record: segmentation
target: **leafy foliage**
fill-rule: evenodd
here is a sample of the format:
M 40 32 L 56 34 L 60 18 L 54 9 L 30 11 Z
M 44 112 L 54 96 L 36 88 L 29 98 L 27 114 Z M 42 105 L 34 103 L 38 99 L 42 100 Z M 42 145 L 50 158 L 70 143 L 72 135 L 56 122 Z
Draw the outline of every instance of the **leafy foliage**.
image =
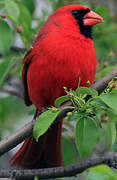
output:
M 11 46 L 13 42 L 13 33 L 11 29 L 7 23 L 8 22 L 6 22 L 1 19 L 0 20 L 0 51 L 4 54 L 8 53 L 9 49 Z
M 33 132 L 35 133 L 33 133 L 36 140 L 37 142 L 38 140 L 38 138 L 45 133 L 56 118 L 57 116 L 60 112 L 60 110 L 58 109 L 53 108 L 41 114 L 40 116 L 36 121 Z
M 86 156 L 90 154 L 93 150 L 96 144 L 102 141 L 107 141 L 107 143 L 110 149 L 112 148 L 112 144 L 115 142 L 116 136 L 115 120 L 117 115 L 116 101 L 117 97 L 117 93 L 115 90 L 117 87 L 117 83 L 114 79 L 109 85 L 105 91 L 105 92 L 98 96 L 98 93 L 93 89 L 85 87 L 80 87 L 75 91 L 72 90 L 68 91 L 67 88 L 64 88 L 67 94 L 66 96 L 60 97 L 57 99 L 55 103 L 56 107 L 55 112 L 56 112 L 55 117 L 57 117 L 62 110 L 63 112 L 64 108 L 60 109 L 59 106 L 64 102 L 66 102 L 66 100 L 71 100 L 73 105 L 73 109 L 72 113 L 68 113 L 67 118 L 69 120 L 74 120 L 76 121 L 75 134 L 75 138 L 76 146 L 81 156 Z M 54 107 L 53 108 L 47 111 L 40 116 L 38 120 L 38 125 L 37 123 L 35 124 L 34 133 L 36 140 L 37 140 L 40 135 L 40 132 L 44 131 L 41 135 L 45 133 L 45 121 L 48 128 L 46 128 L 46 130 L 48 129 L 50 125 L 46 120 L 51 118 L 51 123 L 55 120 L 54 116 L 50 116 L 52 112 L 51 112 Z M 91 95 L 89 96 L 91 96 L 89 100 L 87 101 L 85 100 L 87 96 Z M 36 127 L 38 130 L 38 127 L 41 127 L 40 131 L 35 131 Z M 100 134 L 102 135 L 103 132 L 103 136 L 101 138 Z M 104 116 L 103 120 L 102 121 L 102 116 Z M 108 116 L 107 120 L 105 117 Z M 40 122 L 41 120 L 42 124 Z
M 85 117 L 82 116 L 82 117 L 77 120 L 76 129 L 75 135 L 76 137 L 76 144 L 78 149 L 81 156 L 85 156 L 89 154 L 89 153 L 93 151 L 92 150 L 96 144 L 98 140 L 98 127 L 96 121 L 92 118 L 87 116 Z
M 90 168 L 90 172 L 88 174 L 88 180 L 94 180 L 92 179 L 99 180 L 97 179 L 104 180 L 115 180 L 117 177 L 117 176 L 116 172 L 112 171 L 110 168 L 105 165 L 99 165 L 101 166 L 97 166 L 93 168 Z

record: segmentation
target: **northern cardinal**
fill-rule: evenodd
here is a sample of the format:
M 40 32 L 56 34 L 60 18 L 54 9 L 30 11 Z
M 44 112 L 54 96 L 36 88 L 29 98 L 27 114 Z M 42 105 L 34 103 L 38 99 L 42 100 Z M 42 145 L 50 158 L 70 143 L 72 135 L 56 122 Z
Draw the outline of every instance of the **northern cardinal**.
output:
M 79 78 L 80 76 L 80 86 L 88 86 L 87 81 L 89 80 L 92 85 L 94 81 L 96 70 L 97 63 L 92 37 L 92 26 L 103 21 L 103 18 L 97 14 L 87 7 L 80 5 L 69 5 L 60 8 L 55 11 L 48 19 L 44 26 L 40 30 L 34 42 L 33 46 L 27 54 L 24 59 L 24 65 L 22 75 L 22 80 L 24 92 L 24 96 L 25 102 L 27 106 L 34 104 L 38 111 L 42 111 L 42 107 L 47 107 L 53 105 L 56 98 L 60 96 L 65 95 L 64 86 L 69 90 L 71 87 L 74 91 L 77 87 Z M 12 157 L 11 162 L 12 165 L 16 165 L 20 168 L 43 168 L 59 166 L 63 165 L 61 145 L 61 141 L 62 121 L 53 123 L 46 133 L 40 137 L 38 142 L 35 141 L 33 137 L 28 138 L 24 143 L 17 153 Z

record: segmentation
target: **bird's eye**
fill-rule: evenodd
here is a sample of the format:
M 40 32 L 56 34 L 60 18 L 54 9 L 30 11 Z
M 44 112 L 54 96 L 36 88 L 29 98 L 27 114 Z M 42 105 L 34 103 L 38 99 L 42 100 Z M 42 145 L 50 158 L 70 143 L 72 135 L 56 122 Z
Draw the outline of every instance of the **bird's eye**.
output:
M 78 16 L 79 14 L 79 10 L 74 10 L 70 13 L 74 16 Z
M 76 9 L 71 12 L 71 14 L 76 18 L 74 19 L 81 20 L 82 19 L 84 15 L 88 13 L 90 10 L 89 8 L 85 9 L 76 10 L 78 9 Z

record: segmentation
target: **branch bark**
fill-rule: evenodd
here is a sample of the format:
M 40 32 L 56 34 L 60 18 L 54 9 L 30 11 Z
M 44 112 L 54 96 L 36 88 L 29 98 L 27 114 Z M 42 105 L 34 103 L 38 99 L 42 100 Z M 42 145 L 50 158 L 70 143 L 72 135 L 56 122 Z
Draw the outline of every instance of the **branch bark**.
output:
M 33 132 L 33 130 L 34 120 L 32 121 L 27 124 L 22 128 L 16 132 L 12 135 L 8 137 L 4 138 L 5 139 L 1 141 L 0 144 L 0 156 L 7 152 L 15 147 L 27 138 L 31 136 Z
M 9 177 L 13 178 L 17 178 L 19 177 L 24 178 L 28 177 L 29 178 L 36 176 L 40 178 L 38 179 L 47 179 L 51 178 L 66 177 L 76 176 L 81 173 L 85 170 L 91 167 L 102 164 L 105 164 L 111 167 L 116 168 L 117 168 L 116 155 L 117 154 L 108 154 L 108 155 L 90 160 L 86 160 L 82 162 L 78 163 L 74 163 L 74 164 L 68 166 L 64 166 L 53 168 L 40 169 L 24 170 L 0 170 L 0 177 L 5 178 L 9 178 Z
M 24 53 L 28 50 L 25 48 L 18 47 L 16 46 L 12 46 L 9 51 L 9 53 L 13 52 L 18 53 Z M 0 51 L 0 57 L 4 56 L 3 55 Z
M 108 83 L 113 79 L 111 78 L 117 77 L 117 69 L 114 69 L 111 73 L 101 79 L 92 85 L 92 89 L 93 88 L 98 91 L 99 95 L 102 91 L 103 93 L 103 90 L 107 87 Z
M 2 92 L 7 93 L 11 95 L 16 96 L 19 98 L 23 99 L 23 93 L 21 92 L 19 92 L 12 88 L 13 89 L 6 87 L 8 88 L 0 88 L 0 92 Z

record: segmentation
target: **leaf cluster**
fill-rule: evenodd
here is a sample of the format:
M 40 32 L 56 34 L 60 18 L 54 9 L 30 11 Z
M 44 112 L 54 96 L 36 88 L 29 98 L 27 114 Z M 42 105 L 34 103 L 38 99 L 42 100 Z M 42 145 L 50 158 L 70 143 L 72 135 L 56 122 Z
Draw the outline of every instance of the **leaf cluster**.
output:
M 39 118 L 38 118 L 34 127 L 34 136 L 37 141 L 41 135 L 45 133 L 52 123 L 56 123 L 55 120 L 58 115 L 68 107 L 66 107 L 60 108 L 61 104 L 65 103 L 67 101 L 71 101 L 73 105 L 68 108 L 72 108 L 72 112 L 68 112 L 66 116 L 66 120 L 69 122 L 70 121 L 75 121 L 75 140 L 76 146 L 78 151 L 81 156 L 86 156 L 90 155 L 93 151 L 97 144 L 103 141 L 106 142 L 109 149 L 110 150 L 112 149 L 112 145 L 115 143 L 116 137 L 116 128 L 117 106 L 117 83 L 114 78 L 109 84 L 107 88 L 102 94 L 98 96 L 98 92 L 95 90 L 91 88 L 83 87 L 78 87 L 76 91 L 70 89 L 69 92 L 66 87 L 64 88 L 66 93 L 66 96 L 62 96 L 55 100 L 55 107 L 50 108 L 45 112 L 41 114 Z

